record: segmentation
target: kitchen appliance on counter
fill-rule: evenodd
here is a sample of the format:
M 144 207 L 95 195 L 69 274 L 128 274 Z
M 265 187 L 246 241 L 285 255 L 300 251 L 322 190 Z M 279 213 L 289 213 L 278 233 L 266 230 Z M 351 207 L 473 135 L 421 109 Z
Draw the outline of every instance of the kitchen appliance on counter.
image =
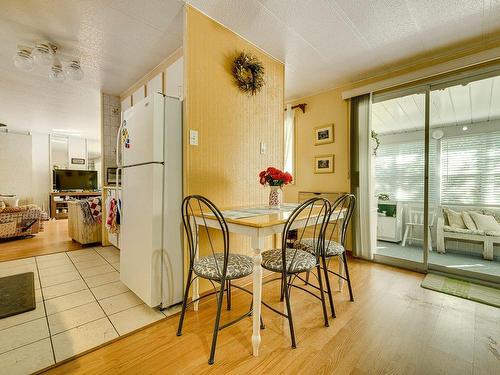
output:
M 181 205 L 182 201 L 182 105 L 179 99 L 165 96 L 159 93 L 155 93 L 142 100 L 123 113 L 123 120 L 117 135 L 117 177 L 121 177 L 120 256 L 120 280 L 149 306 L 167 307 L 182 301 L 183 287 L 183 258 Z

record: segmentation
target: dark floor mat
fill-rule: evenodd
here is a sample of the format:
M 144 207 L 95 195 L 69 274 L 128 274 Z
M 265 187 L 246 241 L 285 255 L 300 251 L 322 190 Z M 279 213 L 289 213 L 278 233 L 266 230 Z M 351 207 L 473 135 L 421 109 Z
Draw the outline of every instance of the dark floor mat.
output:
M 34 272 L 27 272 L 29 273 L 24 273 L 0 278 L 0 319 L 32 310 L 36 309 L 34 279 Z

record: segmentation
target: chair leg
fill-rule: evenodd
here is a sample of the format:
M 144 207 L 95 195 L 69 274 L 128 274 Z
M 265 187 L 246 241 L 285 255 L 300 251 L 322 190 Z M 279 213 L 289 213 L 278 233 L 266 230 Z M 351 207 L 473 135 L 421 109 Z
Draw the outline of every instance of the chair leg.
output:
M 286 280 L 283 275 L 282 277 L 280 289 L 280 302 L 283 302 L 284 300 L 284 292 L 286 281 Z
M 214 360 L 217 340 L 219 329 L 221 313 L 224 294 L 224 288 L 225 282 L 224 280 L 221 284 L 220 290 L 218 294 L 217 305 L 217 311 L 216 318 L 214 326 L 214 330 L 213 335 L 210 356 L 208 362 L 210 365 L 214 363 Z
M 306 282 L 305 283 L 306 285 L 309 284 L 310 271 L 307 271 L 306 274 L 306 279 L 305 277 Z
M 183 323 L 185 315 L 187 304 L 188 295 L 190 287 L 192 275 L 192 271 L 190 268 L 188 275 L 183 301 L 182 309 L 178 327 L 177 336 L 181 336 L 182 335 L 182 331 Z
M 227 310 L 231 310 L 231 281 L 229 280 L 226 281 L 227 287 Z
M 329 325 L 326 307 L 325 298 L 323 287 L 320 265 L 319 264 L 315 267 L 317 268 L 318 276 L 318 280 L 320 292 L 321 299 L 323 312 L 325 325 L 327 328 Z
M 350 298 L 350 301 L 353 302 L 354 300 L 352 290 L 350 277 L 348 267 L 346 252 L 344 250 L 343 255 L 343 260 L 345 269 L 345 273 L 347 281 Z
M 402 245 L 404 247 L 405 247 L 408 235 L 409 230 L 409 226 L 407 224 L 403 238 Z
M 330 284 L 327 266 L 326 260 L 322 257 L 321 258 L 322 266 L 325 279 L 326 286 L 329 299 L 329 302 L 332 315 L 333 318 L 336 318 L 336 315 L 334 306 L 334 302 Z
M 292 345 L 292 348 L 296 348 L 296 343 L 294 329 L 293 324 L 291 307 L 290 302 L 289 290 L 288 283 L 286 277 L 284 277 L 285 282 L 287 283 L 284 288 L 284 297 L 286 304 L 288 321 L 289 323 L 290 332 Z

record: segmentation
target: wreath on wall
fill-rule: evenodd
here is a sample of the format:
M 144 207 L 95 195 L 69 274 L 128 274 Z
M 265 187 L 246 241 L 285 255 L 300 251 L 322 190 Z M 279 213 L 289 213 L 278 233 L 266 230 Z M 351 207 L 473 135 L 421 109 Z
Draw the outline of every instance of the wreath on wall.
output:
M 259 92 L 265 83 L 264 78 L 264 67 L 258 58 L 251 54 L 242 52 L 234 59 L 232 72 L 238 87 L 244 92 L 254 95 Z

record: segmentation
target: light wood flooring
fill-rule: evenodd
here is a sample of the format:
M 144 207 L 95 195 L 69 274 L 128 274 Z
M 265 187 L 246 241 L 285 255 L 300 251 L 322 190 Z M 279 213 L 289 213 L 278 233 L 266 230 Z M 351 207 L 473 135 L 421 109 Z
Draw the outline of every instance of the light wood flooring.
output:
M 66 218 L 61 220 L 52 220 L 44 222 L 44 231 L 37 234 L 30 238 L 26 238 L 10 240 L 4 240 L 0 241 L 0 261 L 4 261 L 24 258 L 34 256 L 44 255 L 54 253 L 81 249 L 82 245 L 72 241 L 68 234 L 68 223 Z
M 175 336 L 179 317 L 175 316 L 50 370 L 48 374 L 255 374 L 500 374 L 500 309 L 424 289 L 419 286 L 424 275 L 359 260 L 350 260 L 356 302 L 349 302 L 347 290 L 335 293 L 337 318 L 330 321 L 330 328 L 323 327 L 320 303 L 300 290 L 292 291 L 292 310 L 294 314 L 298 348 L 291 350 L 286 320 L 263 307 L 263 316 L 267 327 L 262 332 L 260 356 L 256 358 L 251 355 L 251 320 L 247 319 L 220 332 L 215 365 L 207 365 L 214 319 L 215 304 L 213 299 L 200 304 L 200 312 L 188 311 L 182 337 Z M 233 310 L 224 314 L 225 318 L 237 316 L 248 308 L 250 297 L 240 292 L 233 292 Z M 278 283 L 264 285 L 264 298 L 278 307 Z

